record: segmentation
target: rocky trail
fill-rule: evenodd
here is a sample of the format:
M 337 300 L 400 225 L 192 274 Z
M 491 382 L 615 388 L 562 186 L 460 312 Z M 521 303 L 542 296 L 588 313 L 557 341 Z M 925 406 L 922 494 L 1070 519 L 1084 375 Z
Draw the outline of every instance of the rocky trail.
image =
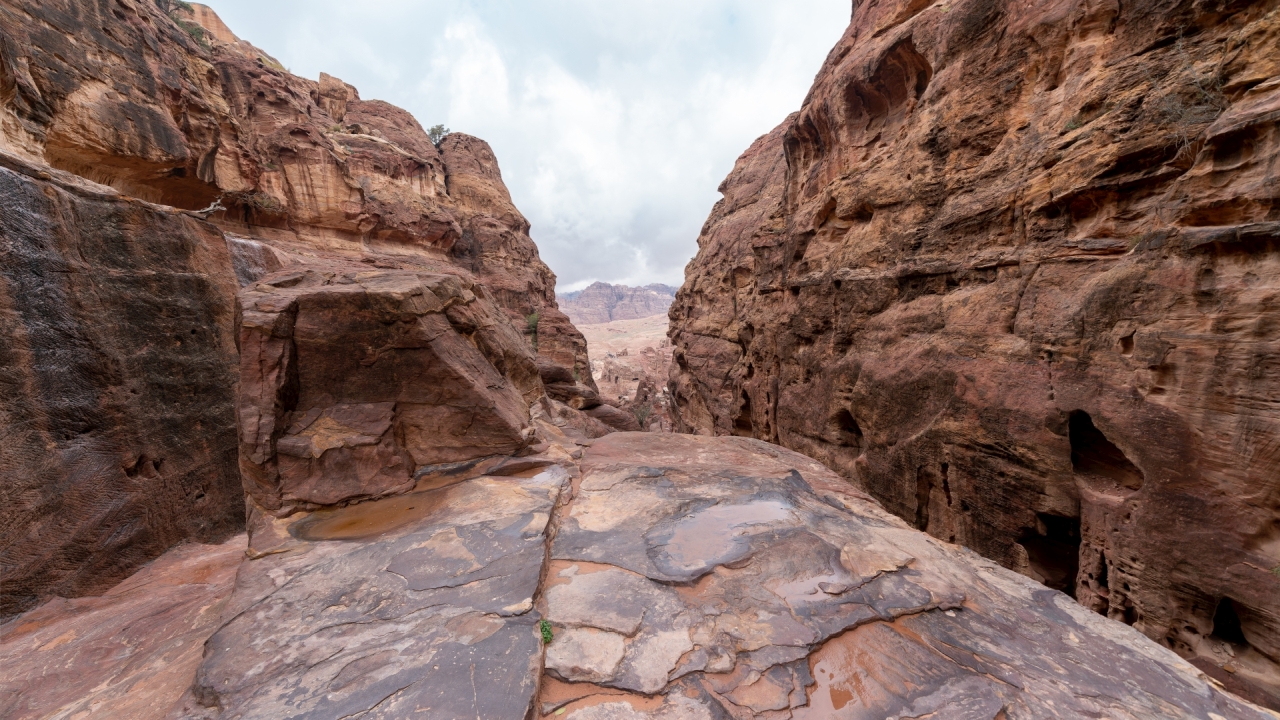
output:
M 999 717 L 1264 718 L 1272 716 L 1225 694 L 1191 665 L 1132 630 L 1085 609 L 1065 595 L 908 527 L 814 461 L 756 440 L 630 433 L 577 441 L 542 420 L 540 453 L 498 462 L 469 463 L 428 474 L 406 495 L 253 523 L 246 552 L 242 536 L 220 546 L 182 545 L 104 597 L 48 606 L 3 628 L 5 718 L 98 716 L 142 718 L 417 717 L 454 718 L 772 718 Z M 551 642 L 544 645 L 540 623 L 549 622 Z

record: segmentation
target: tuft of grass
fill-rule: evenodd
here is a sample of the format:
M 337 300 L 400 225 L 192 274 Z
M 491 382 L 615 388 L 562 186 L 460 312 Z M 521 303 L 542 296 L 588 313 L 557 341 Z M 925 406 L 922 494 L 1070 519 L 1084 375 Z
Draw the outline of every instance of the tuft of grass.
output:
M 1276 577 L 1280 578 L 1280 566 L 1278 566 L 1272 570 L 1272 575 L 1273 573 Z
M 544 619 L 539 622 L 538 627 L 542 640 L 544 644 L 551 644 L 553 637 L 552 624 L 547 620 Z

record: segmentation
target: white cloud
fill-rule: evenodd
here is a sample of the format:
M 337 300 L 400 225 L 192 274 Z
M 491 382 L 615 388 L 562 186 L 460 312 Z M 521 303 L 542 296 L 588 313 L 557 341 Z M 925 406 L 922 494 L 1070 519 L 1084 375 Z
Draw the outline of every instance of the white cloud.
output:
M 850 0 L 613 0 L 368 0 L 358 3 L 329 0 L 208 0 L 238 34 L 272 53 L 296 73 L 315 78 L 323 70 L 359 87 L 363 98 L 379 98 L 407 108 L 425 127 L 438 123 L 485 138 L 493 145 L 515 203 L 530 220 L 543 258 L 559 276 L 562 292 L 598 280 L 633 284 L 682 282 L 683 267 L 696 251 L 696 236 L 718 195 L 716 187 L 749 144 L 799 106 L 825 56 L 845 29 L 850 15 Z

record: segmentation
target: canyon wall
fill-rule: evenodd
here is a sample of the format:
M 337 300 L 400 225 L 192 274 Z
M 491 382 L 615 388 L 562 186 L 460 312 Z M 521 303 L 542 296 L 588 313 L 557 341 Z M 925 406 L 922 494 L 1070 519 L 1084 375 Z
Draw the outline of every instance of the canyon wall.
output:
M 582 290 L 561 295 L 557 298 L 562 309 L 576 324 L 597 324 L 623 320 L 631 320 L 666 314 L 674 298 L 676 289 L 663 284 L 653 284 L 642 287 L 634 287 L 596 282 Z
M 581 406 L 596 393 L 582 336 L 555 304 L 555 276 L 540 260 L 526 220 L 513 205 L 491 148 L 481 139 L 453 133 L 436 146 L 409 113 L 381 101 L 363 101 L 355 88 L 325 74 L 316 82 L 293 76 L 268 54 L 237 38 L 208 7 L 138 0 L 0 0 L 0 156 L 7 201 L 0 214 L 5 264 L 0 277 L 0 330 L 7 342 L 0 416 L 8 443 L 0 458 L 4 473 L 2 616 L 24 609 L 51 593 L 73 596 L 102 590 L 180 541 L 217 542 L 245 523 L 237 468 L 234 405 L 238 364 L 234 324 L 236 289 L 285 270 L 326 274 L 320 284 L 368 272 L 451 277 L 479 299 L 484 311 L 449 310 L 465 343 L 482 346 L 494 333 L 521 338 L 539 357 L 521 366 L 517 391 L 493 425 L 504 453 L 528 443 L 520 434 L 532 401 L 544 394 L 539 372 L 571 381 L 550 387 L 556 399 Z M 549 404 L 558 419 L 599 435 L 614 429 L 562 403 Z M 374 495 L 387 489 L 371 480 Z
M 236 288 L 229 251 L 216 227 L 169 209 L 123 198 L 116 191 L 0 153 L 0 428 L 0 464 L 5 478 L 0 484 L 0 617 L 24 610 L 49 593 L 73 596 L 104 589 L 182 540 L 220 541 L 243 526 L 244 511 L 236 460 L 234 406 L 236 346 L 232 331 Z
M 325 74 L 317 82 L 292 75 L 270 55 L 235 36 L 206 5 L 164 13 L 149 0 L 31 3 L 5 0 L 0 5 L 0 148 L 110 186 L 135 197 L 188 210 L 210 209 L 208 219 L 228 231 L 270 241 L 355 254 L 371 250 L 435 260 L 473 273 L 488 285 L 519 328 L 537 313 L 540 354 L 589 376 L 584 342 L 555 304 L 555 276 L 539 258 L 525 219 L 513 206 L 491 149 L 484 141 L 457 133 L 436 147 L 412 115 L 383 101 L 363 101 L 354 87 Z
M 923 531 L 962 544 L 1074 596 L 1085 606 L 1136 627 L 1221 677 L 1246 678 L 1280 703 L 1280 260 L 1280 6 L 1273 2 L 1087 0 L 1028 4 L 983 0 L 935 3 L 856 3 L 852 23 L 823 66 L 801 110 L 746 151 L 724 184 L 671 313 L 675 350 L 670 382 L 680 427 L 696 433 L 746 435 L 773 441 L 821 460 Z

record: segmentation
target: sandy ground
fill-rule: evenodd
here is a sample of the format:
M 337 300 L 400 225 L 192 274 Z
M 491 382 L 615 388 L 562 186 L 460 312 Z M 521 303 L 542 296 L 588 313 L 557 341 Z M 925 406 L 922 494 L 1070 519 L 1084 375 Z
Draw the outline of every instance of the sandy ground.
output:
M 587 340 L 593 376 L 605 400 L 620 407 L 634 409 L 639 407 L 639 417 L 646 417 L 645 423 L 650 429 L 671 430 L 671 425 L 666 396 L 667 369 L 671 362 L 672 348 L 667 338 L 668 317 L 664 314 L 645 318 L 577 326 Z

